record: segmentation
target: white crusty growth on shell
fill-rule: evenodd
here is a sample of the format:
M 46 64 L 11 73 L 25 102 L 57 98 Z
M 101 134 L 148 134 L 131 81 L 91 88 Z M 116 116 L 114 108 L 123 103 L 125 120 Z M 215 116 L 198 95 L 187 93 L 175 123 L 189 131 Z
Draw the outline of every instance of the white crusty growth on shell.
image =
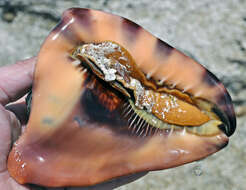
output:
M 117 45 L 113 43 L 107 42 L 102 42 L 104 43 L 96 44 L 84 44 L 80 50 L 80 54 L 82 55 L 86 54 L 94 59 L 96 65 L 100 68 L 104 75 L 105 79 L 105 81 L 113 81 L 116 79 L 116 75 L 115 75 L 117 71 L 114 67 L 114 64 L 113 64 L 111 59 L 107 58 L 105 55 L 112 53 L 113 53 L 116 51 L 121 51 L 120 47 Z
M 90 43 L 92 44 L 85 44 L 79 47 L 75 53 L 88 58 L 92 59 L 93 63 L 103 72 L 104 76 L 104 80 L 108 82 L 118 81 L 122 84 L 127 88 L 133 90 L 134 94 L 135 102 L 135 106 L 140 109 L 145 109 L 148 113 L 153 113 L 153 108 L 155 101 L 155 96 L 160 96 L 162 98 L 169 96 L 171 99 L 171 101 L 166 100 L 166 107 L 163 108 L 161 114 L 164 120 L 165 116 L 165 113 L 169 112 L 173 108 L 178 108 L 177 100 L 174 96 L 163 93 L 160 95 L 152 90 L 148 90 L 144 88 L 140 81 L 130 76 L 125 65 L 122 65 L 119 61 L 121 60 L 128 61 L 128 59 L 125 55 L 120 46 L 112 42 L 101 42 L 103 43 L 96 44 Z M 119 52 L 122 56 L 117 60 L 111 57 L 106 56 L 115 52 Z M 129 81 L 123 80 L 127 77 Z M 159 112 L 156 109 L 155 112 Z

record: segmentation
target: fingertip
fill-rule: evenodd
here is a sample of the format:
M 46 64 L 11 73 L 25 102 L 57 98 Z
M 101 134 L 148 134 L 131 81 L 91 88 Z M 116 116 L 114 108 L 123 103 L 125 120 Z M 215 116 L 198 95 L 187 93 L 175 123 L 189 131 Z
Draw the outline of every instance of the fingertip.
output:
M 34 68 L 37 60 L 37 57 L 33 57 L 22 61 L 19 61 L 15 64 L 2 67 L 0 67 L 0 104 L 5 105 L 18 99 L 26 94 L 32 85 Z

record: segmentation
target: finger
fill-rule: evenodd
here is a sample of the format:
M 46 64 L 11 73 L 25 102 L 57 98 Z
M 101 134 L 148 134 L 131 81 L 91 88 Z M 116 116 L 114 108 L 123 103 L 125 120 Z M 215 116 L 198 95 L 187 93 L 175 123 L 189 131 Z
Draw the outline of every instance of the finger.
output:
M 20 121 L 18 120 L 15 114 L 10 111 L 6 110 L 7 114 L 8 112 L 10 124 L 11 130 L 11 148 L 14 142 L 16 142 L 16 141 L 19 137 L 21 134 L 22 129 Z
M 10 127 L 11 123 L 9 115 L 6 111 L 3 106 L 0 105 L 0 131 L 1 129 L 0 136 L 0 173 L 6 170 L 6 162 L 9 151 L 11 144 L 11 131 Z
M 36 61 L 36 57 L 34 57 L 23 61 L 21 61 L 16 64 L 3 67 L 0 68 L 0 104 L 5 105 L 18 99 L 28 92 L 32 84 L 33 76 L 33 72 Z
M 1 173 L 0 174 L 0 189 L 3 190 L 32 190 L 24 186 L 18 184 L 14 179 L 10 177 L 8 172 L 6 171 Z

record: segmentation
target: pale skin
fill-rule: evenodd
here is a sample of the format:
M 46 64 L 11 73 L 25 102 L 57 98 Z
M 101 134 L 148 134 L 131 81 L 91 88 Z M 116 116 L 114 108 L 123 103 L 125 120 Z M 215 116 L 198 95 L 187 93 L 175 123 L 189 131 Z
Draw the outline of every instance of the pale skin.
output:
M 118 187 L 136 180 L 146 174 L 146 172 L 123 177 L 99 184 L 94 186 L 86 187 L 76 187 L 52 188 L 18 184 L 9 174 L 7 168 L 7 160 L 11 147 L 14 142 L 21 134 L 26 125 L 27 121 L 26 106 L 23 98 L 26 94 L 31 88 L 32 83 L 33 79 L 33 73 L 36 61 L 36 57 L 34 57 L 23 61 L 20 61 L 15 64 L 8 66 L 0 67 L 0 189 L 9 190 L 76 190 L 109 190 Z

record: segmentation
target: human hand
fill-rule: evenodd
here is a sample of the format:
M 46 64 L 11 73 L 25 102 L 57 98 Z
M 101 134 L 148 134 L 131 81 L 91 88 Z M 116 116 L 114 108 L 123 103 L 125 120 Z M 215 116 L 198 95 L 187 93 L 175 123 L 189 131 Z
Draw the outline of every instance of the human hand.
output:
M 18 138 L 25 127 L 28 119 L 26 106 L 23 97 L 30 89 L 32 84 L 33 76 L 33 72 L 36 61 L 36 57 L 23 61 L 21 61 L 16 64 L 4 67 L 0 67 L 0 189 L 3 190 L 70 190 L 109 190 L 123 185 L 131 182 L 145 175 L 147 172 L 136 174 L 130 176 L 126 176 L 119 178 L 93 186 L 89 187 L 78 188 L 48 188 L 29 185 L 27 186 L 18 184 L 9 174 L 7 168 L 7 160 L 9 152 L 14 141 Z

